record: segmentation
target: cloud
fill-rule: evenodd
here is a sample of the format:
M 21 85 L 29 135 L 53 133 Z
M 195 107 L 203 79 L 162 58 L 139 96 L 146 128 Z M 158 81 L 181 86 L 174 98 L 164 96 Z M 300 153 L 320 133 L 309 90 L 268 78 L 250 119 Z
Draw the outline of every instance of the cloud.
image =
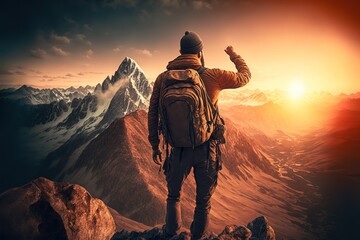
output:
M 114 48 L 111 50 L 116 53 L 120 52 L 122 50 L 118 47 Z
M 77 24 L 77 22 L 71 18 L 66 16 L 64 17 L 65 21 L 66 21 L 71 24 Z
M 168 7 L 174 7 L 176 8 L 180 6 L 181 4 L 181 0 L 160 0 L 160 2 L 163 6 Z
M 21 70 L 11 69 L 10 70 L 0 69 L 0 75 L 26 75 L 26 72 Z
M 82 34 L 76 34 L 75 37 L 76 40 L 88 46 L 91 46 L 92 44 L 92 42 L 87 39 L 86 35 Z
M 13 75 L 13 72 L 10 70 L 0 69 L 0 75 Z
M 27 69 L 31 72 L 37 74 L 41 74 L 43 73 L 39 70 L 35 69 Z
M 195 0 L 197 1 L 192 1 L 192 5 L 196 10 L 207 9 L 212 9 L 212 3 L 208 2 L 210 1 L 199 0 Z
M 86 30 L 91 31 L 93 31 L 93 28 L 88 24 L 84 24 L 83 26 Z
M 123 7 L 136 7 L 139 1 L 137 0 L 105 0 L 104 2 L 103 0 L 103 5 L 107 7 L 110 7 L 115 9 Z
M 195 10 L 206 9 L 212 9 L 214 4 L 218 2 L 218 0 L 193 0 L 195 1 L 189 0 L 185 0 L 187 1 L 181 0 L 152 0 L 153 5 L 154 4 L 159 4 L 160 2 L 160 7 L 164 8 L 165 12 L 165 14 L 169 15 L 173 14 L 172 13 L 169 9 L 186 8 L 194 8 Z
M 64 57 L 69 55 L 69 53 L 58 47 L 54 46 L 51 48 L 54 54 L 61 57 Z
M 66 77 L 68 77 L 71 78 L 76 76 L 70 73 L 69 73 L 64 76 Z
M 31 49 L 30 52 L 30 56 L 35 57 L 33 58 L 43 59 L 47 57 L 47 52 L 44 50 L 40 48 L 36 48 L 38 49 Z
M 51 33 L 50 37 L 53 42 L 60 44 L 70 44 L 70 40 L 69 38 L 65 36 L 61 36 L 53 33 Z
M 54 81 L 58 78 L 52 76 L 46 75 L 40 76 L 43 77 L 39 80 L 43 82 L 46 81 Z
M 91 74 L 97 74 L 95 75 L 99 74 L 103 74 L 103 72 L 96 72 L 88 71 L 86 72 L 81 72 L 77 73 L 77 75 L 82 76 L 88 75 Z
M 64 75 L 51 76 L 53 75 L 46 75 L 46 74 L 41 76 L 41 80 L 39 81 L 54 81 L 68 79 L 74 79 L 72 80 L 67 80 L 70 81 L 79 81 L 79 79 L 77 79 L 78 76 L 74 74 L 70 73 L 68 73 Z
M 153 55 L 150 50 L 146 49 L 134 49 L 137 54 L 139 54 L 151 57 Z
M 149 12 L 144 9 L 142 10 L 140 10 L 138 14 L 138 18 L 141 20 L 145 20 L 150 18 L 151 16 Z
M 33 75 L 38 76 L 43 73 L 42 72 L 36 69 L 29 68 L 21 66 L 17 66 L 16 68 L 4 69 L 6 68 L 0 68 L 0 75 L 8 75 L 21 76 L 25 75 L 29 76 Z
M 90 59 L 94 54 L 94 51 L 92 49 L 88 49 L 90 50 L 87 50 L 85 54 L 86 58 Z

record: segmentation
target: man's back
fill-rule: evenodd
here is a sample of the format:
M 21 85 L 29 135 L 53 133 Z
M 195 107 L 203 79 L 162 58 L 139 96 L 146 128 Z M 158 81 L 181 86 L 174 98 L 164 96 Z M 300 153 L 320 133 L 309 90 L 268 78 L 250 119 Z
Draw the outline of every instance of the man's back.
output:
M 196 184 L 196 205 L 194 213 L 194 218 L 190 228 L 193 239 L 202 239 L 208 226 L 209 218 L 209 214 L 211 206 L 210 199 L 217 185 L 218 172 L 221 168 L 220 151 L 219 145 L 221 141 L 213 137 L 214 133 L 209 139 L 199 145 L 191 147 L 172 147 L 168 156 L 168 148 L 164 165 L 164 172 L 166 177 L 168 192 L 166 214 L 166 223 L 163 229 L 165 238 L 170 237 L 178 233 L 181 226 L 181 211 L 180 203 L 181 187 L 193 167 Z M 206 69 L 203 71 L 199 71 L 207 92 L 213 105 L 217 105 L 218 98 L 220 91 L 224 89 L 237 88 L 243 86 L 249 82 L 251 75 L 248 67 L 243 59 L 233 51 L 233 47 L 228 47 L 225 51 L 236 66 L 238 72 L 227 71 L 219 69 Z M 184 37 L 181 40 L 181 55 L 169 63 L 167 67 L 167 71 L 191 69 L 198 70 L 204 68 L 204 62 L 202 50 L 202 42 L 200 38 L 196 33 L 186 32 Z M 153 159 L 155 163 L 161 164 L 161 152 L 159 149 L 159 118 L 160 108 L 159 104 L 163 86 L 163 81 L 167 81 L 166 72 L 159 75 L 154 84 L 153 92 L 150 101 L 148 116 L 149 141 L 153 150 Z M 177 117 L 172 124 L 176 125 L 171 128 L 177 128 L 179 119 Z M 192 128 L 195 128 L 195 124 L 190 124 Z M 192 116 L 191 112 L 188 116 Z
M 231 49 L 227 53 L 229 54 L 230 58 L 234 63 L 238 71 L 236 72 L 222 70 L 217 68 L 207 69 L 201 74 L 201 77 L 204 82 L 207 92 L 213 104 L 217 104 L 219 93 L 224 89 L 229 89 L 241 87 L 247 84 L 251 77 L 250 71 L 244 60 Z M 158 130 L 158 105 L 161 86 L 164 77 L 164 73 L 161 73 L 157 78 L 154 84 L 153 93 L 150 100 L 150 104 L 148 116 L 149 140 L 154 149 L 159 143 Z M 182 54 L 172 61 L 171 60 L 167 66 L 167 70 L 186 69 L 190 68 L 196 70 L 202 67 L 200 58 L 195 54 Z
M 251 74 L 248 67 L 243 59 L 232 51 L 233 55 L 230 56 L 232 61 L 234 62 L 238 72 L 227 71 L 223 70 L 217 68 L 207 69 L 200 75 L 203 80 L 208 94 L 213 103 L 217 102 L 220 91 L 224 89 L 228 89 L 241 87 L 248 83 L 251 77 Z M 170 62 L 167 67 L 168 70 L 181 69 L 186 69 L 188 68 L 197 70 L 202 67 L 201 62 L 198 56 L 194 54 L 183 54 L 178 57 L 174 60 Z

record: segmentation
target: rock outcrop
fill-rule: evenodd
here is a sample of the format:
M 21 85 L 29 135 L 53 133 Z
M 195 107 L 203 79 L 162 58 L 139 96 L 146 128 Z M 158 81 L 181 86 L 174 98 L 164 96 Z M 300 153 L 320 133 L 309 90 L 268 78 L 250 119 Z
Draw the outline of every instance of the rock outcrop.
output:
M 273 229 L 269 224 L 267 218 L 263 216 L 261 216 L 251 221 L 253 222 L 248 223 L 247 227 L 253 234 L 252 238 L 250 239 L 265 239 L 269 240 L 271 239 L 275 239 L 275 233 Z
M 67 183 L 57 183 L 41 177 L 21 187 L 11 189 L 1 194 L 0 195 L 0 239 L 51 239 L 102 240 L 110 239 L 114 240 L 133 239 L 163 239 L 162 233 L 162 229 L 158 227 L 151 228 L 145 225 L 122 216 L 114 210 L 108 207 L 100 200 L 92 197 L 84 188 L 79 185 Z M 250 240 L 275 240 L 275 233 L 265 216 L 260 216 L 244 226 L 229 225 L 218 235 L 211 233 L 204 239 L 213 240 L 233 240 L 237 239 Z M 186 230 L 171 238 L 173 240 L 186 239 L 190 239 L 190 233 Z
M 230 225 L 226 226 L 224 230 L 217 236 L 213 233 L 207 235 L 206 240 L 275 240 L 276 238 L 273 228 L 269 225 L 268 221 L 265 216 L 261 216 L 248 223 L 247 227 L 243 226 Z M 139 239 L 162 239 L 162 229 L 157 227 L 141 232 L 137 231 L 133 231 L 129 232 L 125 230 L 118 232 L 113 236 L 111 240 L 116 240 Z M 187 240 L 191 238 L 190 233 L 188 232 L 183 232 L 169 239 L 172 240 Z
M 114 220 L 107 207 L 101 200 L 94 198 L 82 187 L 76 184 L 62 183 L 56 183 L 45 178 L 39 178 L 21 187 L 8 190 L 0 195 L 0 239 L 94 239 L 110 239 L 116 230 Z

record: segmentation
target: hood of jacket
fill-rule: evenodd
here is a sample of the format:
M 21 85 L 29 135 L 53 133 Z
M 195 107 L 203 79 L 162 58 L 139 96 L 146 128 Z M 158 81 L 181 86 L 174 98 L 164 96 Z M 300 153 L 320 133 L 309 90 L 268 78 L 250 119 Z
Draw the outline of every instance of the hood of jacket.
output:
M 167 66 L 167 70 L 187 69 L 198 69 L 202 66 L 201 63 L 200 59 L 198 58 L 197 54 L 182 54 L 173 60 L 169 62 Z

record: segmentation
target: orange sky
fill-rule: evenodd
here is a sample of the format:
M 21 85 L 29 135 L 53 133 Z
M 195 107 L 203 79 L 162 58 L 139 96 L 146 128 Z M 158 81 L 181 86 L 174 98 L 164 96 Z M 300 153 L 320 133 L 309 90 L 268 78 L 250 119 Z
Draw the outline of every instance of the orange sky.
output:
M 215 67 L 231 70 L 236 70 L 223 50 L 228 45 L 233 45 L 235 49 L 247 62 L 252 72 L 253 76 L 247 88 L 274 89 L 287 89 L 293 80 L 302 81 L 307 91 L 330 91 L 334 93 L 344 92 L 348 93 L 360 91 L 360 45 L 358 39 L 358 34 L 354 31 L 350 21 L 342 21 L 341 16 L 318 6 L 281 5 L 257 5 L 245 4 L 232 8 L 224 3 L 219 11 L 210 6 L 206 10 L 210 14 L 201 16 L 191 21 L 191 16 L 183 21 L 164 24 L 164 32 L 160 31 L 162 27 L 161 23 L 151 25 L 152 30 L 139 32 L 138 39 L 135 32 L 132 39 L 122 41 L 121 35 L 106 42 L 88 38 L 91 43 L 74 52 L 70 51 L 70 44 L 75 44 L 76 39 L 72 33 L 54 31 L 50 33 L 42 32 L 32 42 L 31 51 L 48 48 L 44 58 L 39 59 L 29 58 L 17 53 L 12 56 L 12 64 L 7 64 L 7 69 L 3 70 L 14 74 L 1 75 L 1 86 L 18 86 L 24 84 L 40 87 L 63 87 L 85 85 L 95 85 L 103 80 L 108 75 L 112 75 L 124 57 L 129 56 L 136 60 L 143 69 L 149 79 L 154 80 L 158 74 L 164 70 L 167 63 L 178 55 L 179 41 L 185 30 L 195 31 L 201 36 L 204 42 L 204 52 L 207 67 Z M 50 47 L 51 41 L 59 43 L 55 46 L 62 49 L 64 54 L 55 51 L 54 46 Z M 61 39 L 55 38 L 62 36 L 68 38 L 70 43 L 63 43 Z M 152 34 L 163 34 L 156 40 L 152 40 Z M 176 15 L 176 11 L 169 13 L 169 22 L 172 16 Z M 122 31 L 116 28 L 111 31 Z

